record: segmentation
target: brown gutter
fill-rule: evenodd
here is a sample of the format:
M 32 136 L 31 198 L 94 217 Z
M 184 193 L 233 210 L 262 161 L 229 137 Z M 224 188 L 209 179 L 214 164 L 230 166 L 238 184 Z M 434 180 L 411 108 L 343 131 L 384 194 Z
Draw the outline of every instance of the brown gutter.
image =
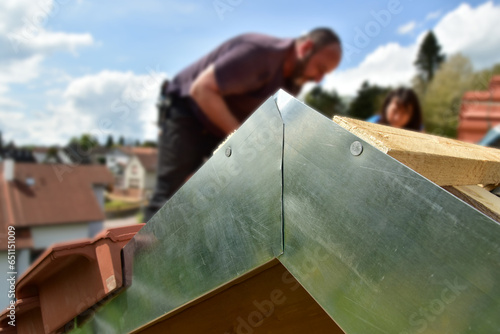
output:
M 75 242 L 59 244 L 53 246 L 43 253 L 40 257 L 17 282 L 16 289 L 16 326 L 18 330 L 36 324 L 42 327 L 32 328 L 27 332 L 42 333 L 55 333 L 70 328 L 73 319 L 93 307 L 101 300 L 118 291 L 123 285 L 123 275 L 121 255 L 121 249 L 140 229 L 145 224 L 137 224 L 103 231 L 92 240 L 83 240 Z M 0 316 L 0 331 L 9 329 L 7 308 Z M 33 304 L 36 299 L 38 305 Z M 25 301 L 32 301 L 29 305 Z

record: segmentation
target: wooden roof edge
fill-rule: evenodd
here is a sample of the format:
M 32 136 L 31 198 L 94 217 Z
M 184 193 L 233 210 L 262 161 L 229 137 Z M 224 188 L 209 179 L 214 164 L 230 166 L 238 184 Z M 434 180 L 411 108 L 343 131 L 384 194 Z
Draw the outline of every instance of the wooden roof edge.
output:
M 487 183 L 500 183 L 500 150 L 429 134 L 401 129 L 344 117 L 335 116 L 332 121 L 372 145 L 376 148 L 394 158 L 420 174 L 427 177 L 432 181 L 440 185 L 457 185 Z M 459 180 L 459 183 L 450 183 L 444 180 Z M 449 173 L 460 173 L 455 176 L 450 177 Z M 468 173 L 475 170 L 479 173 Z M 453 167 L 450 171 L 449 166 Z

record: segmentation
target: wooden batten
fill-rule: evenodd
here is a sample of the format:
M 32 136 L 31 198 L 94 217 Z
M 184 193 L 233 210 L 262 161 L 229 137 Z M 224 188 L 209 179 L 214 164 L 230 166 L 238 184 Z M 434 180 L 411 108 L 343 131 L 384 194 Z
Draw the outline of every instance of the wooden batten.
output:
M 447 138 L 370 123 L 363 121 L 342 117 L 335 116 L 333 121 L 383 152 L 389 155 L 440 186 L 454 186 L 484 184 L 500 184 L 500 150 L 492 148 L 484 147 Z
M 498 197 L 482 187 L 475 185 L 471 185 L 467 186 L 449 186 L 444 188 L 448 191 L 494 220 L 500 223 L 500 200 Z
M 181 310 L 165 316 L 151 324 L 136 331 L 133 333 L 149 334 L 166 333 L 181 334 L 202 333 L 206 334 L 271 333 L 281 334 L 316 333 L 343 334 L 343 332 L 330 317 L 285 268 L 276 260 L 271 267 L 248 274 L 244 278 L 232 283 L 206 298 L 191 304 Z

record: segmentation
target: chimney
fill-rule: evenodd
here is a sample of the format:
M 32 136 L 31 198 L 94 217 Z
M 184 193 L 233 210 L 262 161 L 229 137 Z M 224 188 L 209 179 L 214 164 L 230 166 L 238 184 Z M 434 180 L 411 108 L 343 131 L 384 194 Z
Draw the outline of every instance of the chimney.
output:
M 13 181 L 14 179 L 14 166 L 15 164 L 13 159 L 12 158 L 8 158 L 4 160 L 3 167 L 3 172 L 5 181 Z
M 500 76 L 493 76 L 490 82 L 489 88 L 490 94 L 494 94 L 496 92 L 500 91 Z

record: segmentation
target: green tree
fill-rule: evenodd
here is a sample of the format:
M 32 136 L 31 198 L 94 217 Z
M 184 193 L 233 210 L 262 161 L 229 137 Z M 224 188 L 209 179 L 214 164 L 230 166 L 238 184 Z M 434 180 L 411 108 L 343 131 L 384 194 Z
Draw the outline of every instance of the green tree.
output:
M 413 89 L 421 101 L 424 98 L 427 86 L 426 82 L 418 75 L 416 75 L 411 79 L 412 87 Z
M 123 136 L 121 136 L 120 135 L 119 140 L 118 142 L 119 146 L 124 146 L 125 144 L 125 140 Z
M 74 137 L 70 140 L 70 144 L 77 145 L 84 151 L 88 151 L 93 148 L 99 145 L 97 138 L 89 134 L 83 134 L 78 138 L 79 137 Z
M 357 92 L 357 96 L 353 99 L 347 110 L 347 115 L 351 117 L 365 120 L 376 113 L 381 110 L 384 99 L 387 94 L 390 90 L 390 88 L 383 87 L 376 85 L 370 85 L 366 80 Z
M 437 71 L 433 80 L 429 85 L 423 98 L 422 103 L 425 127 L 427 132 L 452 138 L 456 137 L 456 131 L 458 123 L 461 100 L 464 92 L 472 88 L 474 75 L 472 66 L 470 60 L 460 54 L 455 54 L 442 64 L 441 68 Z
M 108 148 L 110 148 L 114 146 L 114 140 L 112 136 L 113 135 L 108 135 L 107 140 L 105 146 Z
M 421 44 L 414 64 L 415 64 L 419 73 L 420 78 L 427 84 L 431 82 L 433 78 L 435 73 L 438 69 L 440 65 L 445 59 L 445 55 L 440 53 L 441 51 L 441 47 L 439 44 L 437 39 L 432 30 L 427 33 L 427 34 Z
M 306 95 L 304 99 L 305 103 L 325 116 L 331 118 L 335 115 L 346 113 L 345 112 L 346 107 L 339 96 L 336 91 L 330 92 L 321 88 L 323 87 L 317 85 L 310 91 Z
M 145 140 L 142 145 L 144 147 L 152 147 L 154 148 L 158 146 L 156 141 L 146 140 Z
M 59 148 L 56 146 L 52 146 L 48 148 L 46 156 L 44 161 L 43 161 L 44 163 L 53 162 L 59 162 L 59 159 L 58 154 Z
M 471 81 L 470 90 L 485 91 L 489 89 L 489 85 L 491 80 L 493 76 L 498 75 L 500 75 L 500 63 L 498 63 L 491 68 L 489 69 L 485 69 L 474 73 Z

